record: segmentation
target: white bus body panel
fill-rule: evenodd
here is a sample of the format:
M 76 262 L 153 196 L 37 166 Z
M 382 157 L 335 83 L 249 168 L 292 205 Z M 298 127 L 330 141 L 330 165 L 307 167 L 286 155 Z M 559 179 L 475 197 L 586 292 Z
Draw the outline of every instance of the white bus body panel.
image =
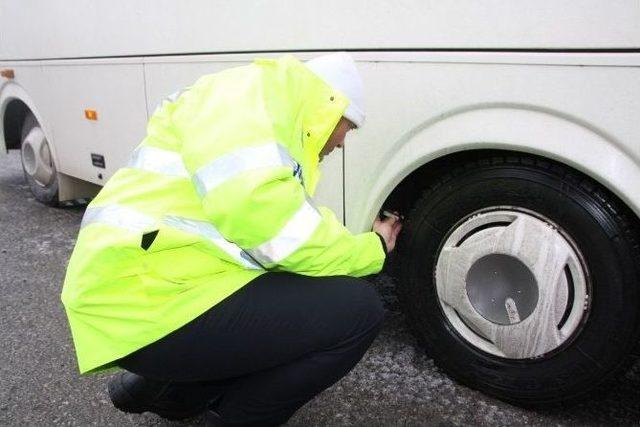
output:
M 75 177 L 79 177 L 97 184 L 103 184 L 117 169 L 125 164 L 131 151 L 144 137 L 147 119 L 142 64 L 116 64 L 82 65 L 73 65 L 45 65 L 44 69 L 49 85 L 45 102 L 41 107 L 52 128 L 52 142 L 57 154 L 58 167 L 61 172 Z M 105 155 L 105 169 L 92 166 L 91 157 L 92 153 Z M 85 109 L 97 110 L 99 120 L 95 121 L 85 119 L 84 114 Z
M 419 166 L 448 153 L 470 149 L 497 148 L 534 153 L 564 162 L 591 176 L 622 198 L 636 213 L 640 214 L 640 136 L 640 55 L 633 53 L 604 54 L 528 53 L 365 53 L 355 53 L 367 90 L 367 119 L 364 128 L 347 135 L 343 196 L 342 155 L 329 156 L 323 166 L 324 174 L 317 199 L 340 215 L 345 212 L 347 226 L 354 231 L 368 230 L 373 217 L 387 196 L 400 181 Z M 15 69 L 17 79 L 7 84 L 25 94 L 35 93 L 31 103 L 45 129 L 61 172 L 96 183 L 104 182 L 118 167 L 124 165 L 130 152 L 144 137 L 147 117 L 163 97 L 191 84 L 201 75 L 249 62 L 254 54 L 86 60 L 49 61 L 5 64 Z M 107 171 L 91 165 L 90 152 L 106 155 Z M 98 109 L 98 122 L 87 121 L 82 115 L 85 108 Z M 7 90 L 0 91 L 0 107 L 7 99 Z M 298 54 L 301 59 L 312 57 L 313 53 Z M 43 87 L 44 80 L 51 88 Z
M 0 59 L 55 58 L 229 52 L 337 49 L 395 49 L 460 48 L 464 49 L 511 48 L 523 49 L 548 48 L 568 49 L 587 48 L 612 49 L 640 47 L 640 3 L 636 0 L 603 1 L 599 0 L 558 1 L 554 0 L 482 0 L 381 0 L 271 1 L 147 0 L 143 1 L 109 0 L 68 0 L 63 3 L 45 0 L 2 0 L 0 4 Z
M 0 79 L 0 115 L 13 97 L 26 102 L 44 129 L 61 173 L 102 185 L 126 161 L 131 149 L 144 138 L 147 120 L 161 99 L 207 73 L 251 61 L 255 56 L 278 56 L 247 52 L 328 49 L 351 49 L 359 62 L 367 93 L 367 118 L 365 127 L 348 136 L 345 155 L 328 156 L 318 199 L 344 216 L 352 231 L 368 230 L 374 214 L 395 185 L 419 166 L 442 155 L 463 150 L 489 148 L 519 150 L 553 158 L 580 169 L 608 187 L 640 215 L 638 178 L 640 133 L 640 1 L 603 2 L 599 0 L 553 1 L 452 0 L 445 2 L 433 0 L 326 2 L 247 2 L 146 0 L 140 2 L 71 0 L 62 5 L 42 0 L 0 1 L 0 67 L 15 70 L 15 80 Z M 455 49 L 582 49 L 586 50 L 627 49 L 629 53 L 507 52 L 462 52 Z M 105 155 L 106 170 L 91 165 L 91 153 Z M 85 109 L 98 110 L 98 122 L 87 121 L 82 114 Z M 410 52 L 411 49 L 449 49 L 441 52 Z M 295 55 L 305 60 L 319 53 L 308 52 Z
M 627 66 L 528 65 L 466 62 L 461 55 L 456 62 L 440 61 L 435 54 L 415 54 L 402 60 L 378 55 L 363 53 L 358 55 L 368 97 L 367 125 L 352 135 L 346 145 L 345 207 L 347 224 L 355 231 L 367 230 L 384 200 L 397 184 L 412 171 L 434 159 L 457 151 L 492 148 L 535 153 L 567 164 L 591 176 L 622 198 L 636 213 L 640 214 L 640 57 L 627 55 Z M 620 59 L 601 54 L 601 64 Z M 554 54 L 566 59 L 567 54 Z

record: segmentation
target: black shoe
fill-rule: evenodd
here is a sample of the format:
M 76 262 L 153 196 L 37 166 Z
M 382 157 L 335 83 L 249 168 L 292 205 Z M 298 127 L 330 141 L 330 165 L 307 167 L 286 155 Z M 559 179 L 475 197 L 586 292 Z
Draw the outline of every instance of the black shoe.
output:
M 179 420 L 196 416 L 207 409 L 207 404 L 195 406 L 183 402 L 170 399 L 167 395 L 170 383 L 146 379 L 141 376 L 128 372 L 121 372 L 112 378 L 108 385 L 108 392 L 113 405 L 122 412 L 133 413 L 151 412 L 169 420 Z

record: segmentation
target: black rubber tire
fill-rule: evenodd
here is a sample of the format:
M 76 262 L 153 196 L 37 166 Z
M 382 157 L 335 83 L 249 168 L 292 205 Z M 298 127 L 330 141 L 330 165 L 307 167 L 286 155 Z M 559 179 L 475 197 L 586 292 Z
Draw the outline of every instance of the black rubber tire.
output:
M 23 168 L 25 179 L 29 186 L 31 192 L 37 201 L 48 206 L 55 207 L 59 206 L 59 188 L 57 175 L 56 173 L 53 180 L 48 185 L 44 186 L 37 182 L 29 175 L 26 173 L 23 163 Z M 38 127 L 40 126 L 34 115 L 32 113 L 28 113 L 24 121 L 21 134 L 21 147 L 25 138 L 34 127 Z M 56 168 L 55 163 L 52 161 L 51 167 L 52 167 L 55 174 Z
M 407 219 L 400 238 L 397 256 L 398 295 L 408 322 L 418 339 L 438 366 L 459 382 L 506 401 L 524 406 L 571 404 L 583 399 L 624 372 L 631 362 L 640 332 L 640 251 L 638 236 L 631 214 L 621 202 L 587 177 L 563 165 L 526 155 L 495 156 L 473 160 L 443 173 L 426 188 Z M 445 317 L 438 299 L 434 278 L 434 272 L 439 250 L 454 225 L 476 210 L 503 205 L 525 208 L 540 213 L 557 224 L 570 235 L 584 256 L 591 279 L 591 306 L 587 319 L 575 338 L 557 351 L 534 359 L 519 360 L 500 358 L 477 349 L 459 335 Z

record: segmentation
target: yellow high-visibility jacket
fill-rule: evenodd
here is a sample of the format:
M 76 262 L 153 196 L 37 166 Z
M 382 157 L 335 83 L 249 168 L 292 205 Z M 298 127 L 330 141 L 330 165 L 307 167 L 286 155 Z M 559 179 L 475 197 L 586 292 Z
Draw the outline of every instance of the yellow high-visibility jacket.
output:
M 118 170 L 87 208 L 66 274 L 62 298 L 69 320 L 81 373 L 114 367 L 115 361 L 157 340 L 184 325 L 266 271 L 285 271 L 314 276 L 343 275 L 362 276 L 379 272 L 386 257 L 380 239 L 374 232 L 352 235 L 328 209 L 315 206 L 311 198 L 319 178 L 319 153 L 349 103 L 345 96 L 322 81 L 295 58 L 288 56 L 275 60 L 258 60 L 249 65 L 203 76 L 172 102 L 166 100 L 150 118 L 145 139 L 135 150 L 127 167 Z

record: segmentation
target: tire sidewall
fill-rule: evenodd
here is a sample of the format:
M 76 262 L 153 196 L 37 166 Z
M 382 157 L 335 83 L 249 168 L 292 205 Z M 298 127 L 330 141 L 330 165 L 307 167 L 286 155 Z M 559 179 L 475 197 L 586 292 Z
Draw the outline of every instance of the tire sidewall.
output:
M 405 256 L 400 271 L 405 303 L 409 320 L 436 361 L 459 380 L 507 400 L 525 402 L 567 400 L 584 393 L 603 381 L 621 365 L 633 346 L 637 333 L 637 292 L 635 284 L 635 267 L 615 217 L 606 207 L 606 203 L 581 187 L 578 182 L 560 178 L 555 174 L 528 167 L 503 165 L 478 167 L 460 174 L 431 189 L 419 202 L 403 234 L 401 245 L 405 254 L 423 254 L 419 257 Z M 562 345 L 561 350 L 537 359 L 518 360 L 506 359 L 488 354 L 467 343 L 446 318 L 438 300 L 434 276 L 437 255 L 450 230 L 471 213 L 491 207 L 504 205 L 528 209 L 552 220 L 572 238 L 584 256 L 589 277 L 591 302 L 588 316 L 574 339 Z

